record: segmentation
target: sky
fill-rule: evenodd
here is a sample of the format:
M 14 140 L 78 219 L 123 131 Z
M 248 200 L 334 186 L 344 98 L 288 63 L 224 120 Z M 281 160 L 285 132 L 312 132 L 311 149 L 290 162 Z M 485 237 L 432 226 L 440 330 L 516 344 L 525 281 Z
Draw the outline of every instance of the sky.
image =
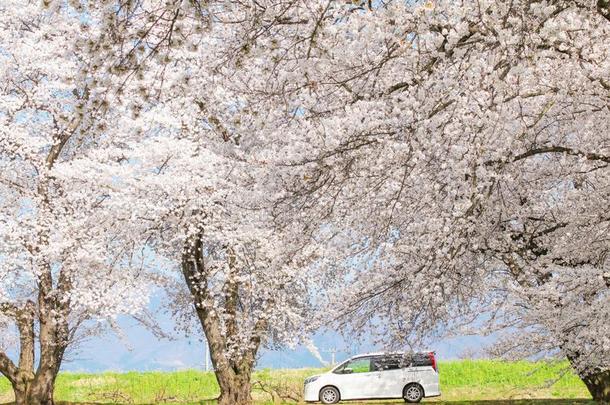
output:
M 130 370 L 145 371 L 155 370 L 168 371 L 187 369 L 206 369 L 205 346 L 198 336 L 187 337 L 177 332 L 172 340 L 166 339 L 160 340 L 144 327 L 127 318 L 117 320 L 125 332 L 122 338 L 113 334 L 108 334 L 93 338 L 81 344 L 77 350 L 70 351 L 66 356 L 66 360 L 62 367 L 63 371 L 86 372 L 117 371 L 126 371 Z M 289 368 L 320 367 L 324 365 L 302 345 L 292 350 L 263 350 L 256 366 L 258 369 L 267 368 Z M 349 341 L 333 333 L 324 333 L 313 337 L 314 342 L 324 360 L 330 362 L 331 358 L 330 350 L 336 349 L 336 361 L 339 362 L 353 355 L 379 350 L 369 344 Z M 476 351 L 483 345 L 489 343 L 490 339 L 471 336 L 445 340 L 431 344 L 427 347 L 422 349 L 435 351 L 439 360 L 457 359 L 466 351 Z M 165 331 L 171 332 L 174 325 L 171 319 L 161 314 L 160 324 Z

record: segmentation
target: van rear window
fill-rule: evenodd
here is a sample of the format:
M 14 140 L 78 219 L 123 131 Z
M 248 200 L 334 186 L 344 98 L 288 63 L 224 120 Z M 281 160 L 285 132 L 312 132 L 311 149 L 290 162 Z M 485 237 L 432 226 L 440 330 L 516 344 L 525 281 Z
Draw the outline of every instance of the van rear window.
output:
M 424 353 L 417 353 L 410 356 L 410 363 L 411 363 L 413 367 L 430 366 L 434 365 L 433 364 L 432 360 L 428 354 Z

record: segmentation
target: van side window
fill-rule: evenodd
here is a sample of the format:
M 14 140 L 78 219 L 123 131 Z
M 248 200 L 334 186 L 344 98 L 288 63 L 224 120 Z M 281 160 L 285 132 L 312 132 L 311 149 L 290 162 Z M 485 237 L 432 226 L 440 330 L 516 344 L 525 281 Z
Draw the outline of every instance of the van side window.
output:
M 355 359 L 346 364 L 343 370 L 350 369 L 352 373 L 356 374 L 357 373 L 367 373 L 371 371 L 371 357 L 364 357 L 359 359 Z
M 371 357 L 366 357 L 364 358 L 358 358 L 348 362 L 340 369 L 335 372 L 339 374 L 358 373 L 365 373 L 371 371 Z

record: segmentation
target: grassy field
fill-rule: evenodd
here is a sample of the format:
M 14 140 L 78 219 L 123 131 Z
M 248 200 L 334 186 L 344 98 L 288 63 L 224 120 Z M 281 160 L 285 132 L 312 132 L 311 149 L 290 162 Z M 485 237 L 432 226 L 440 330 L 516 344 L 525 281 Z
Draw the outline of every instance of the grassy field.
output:
M 445 402 L 471 404 L 535 403 L 540 404 L 548 403 L 557 404 L 588 403 L 588 392 L 580 380 L 567 370 L 567 363 L 502 362 L 485 360 L 441 362 L 439 366 L 443 396 L 438 400 L 426 400 Z M 191 370 L 174 372 L 142 372 L 89 374 L 75 373 L 61 373 L 58 378 L 55 399 L 71 403 L 109 403 L 132 404 L 172 403 L 189 404 L 210 404 L 218 394 L 218 388 L 212 373 Z M 291 369 L 287 370 L 259 370 L 254 376 L 255 385 L 253 395 L 258 404 L 274 404 L 271 391 L 285 398 L 300 396 L 303 378 L 323 371 L 323 369 Z M 0 378 L 0 403 L 10 402 L 12 398 L 9 383 Z M 530 401 L 505 402 L 524 398 Z M 403 403 L 386 401 L 376 403 Z M 281 402 L 276 396 L 276 403 Z

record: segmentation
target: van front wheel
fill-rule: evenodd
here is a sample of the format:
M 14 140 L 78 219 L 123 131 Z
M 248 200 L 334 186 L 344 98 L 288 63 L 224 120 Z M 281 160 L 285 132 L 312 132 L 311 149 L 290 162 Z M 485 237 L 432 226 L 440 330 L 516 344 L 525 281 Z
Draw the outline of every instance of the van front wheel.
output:
M 335 404 L 340 401 L 340 396 L 339 392 L 335 387 L 329 386 L 328 387 L 324 387 L 320 392 L 319 396 L 320 400 L 323 404 Z
M 403 391 L 403 397 L 405 402 L 412 403 L 419 403 L 422 399 L 424 395 L 423 388 L 419 384 L 410 384 L 405 387 Z

